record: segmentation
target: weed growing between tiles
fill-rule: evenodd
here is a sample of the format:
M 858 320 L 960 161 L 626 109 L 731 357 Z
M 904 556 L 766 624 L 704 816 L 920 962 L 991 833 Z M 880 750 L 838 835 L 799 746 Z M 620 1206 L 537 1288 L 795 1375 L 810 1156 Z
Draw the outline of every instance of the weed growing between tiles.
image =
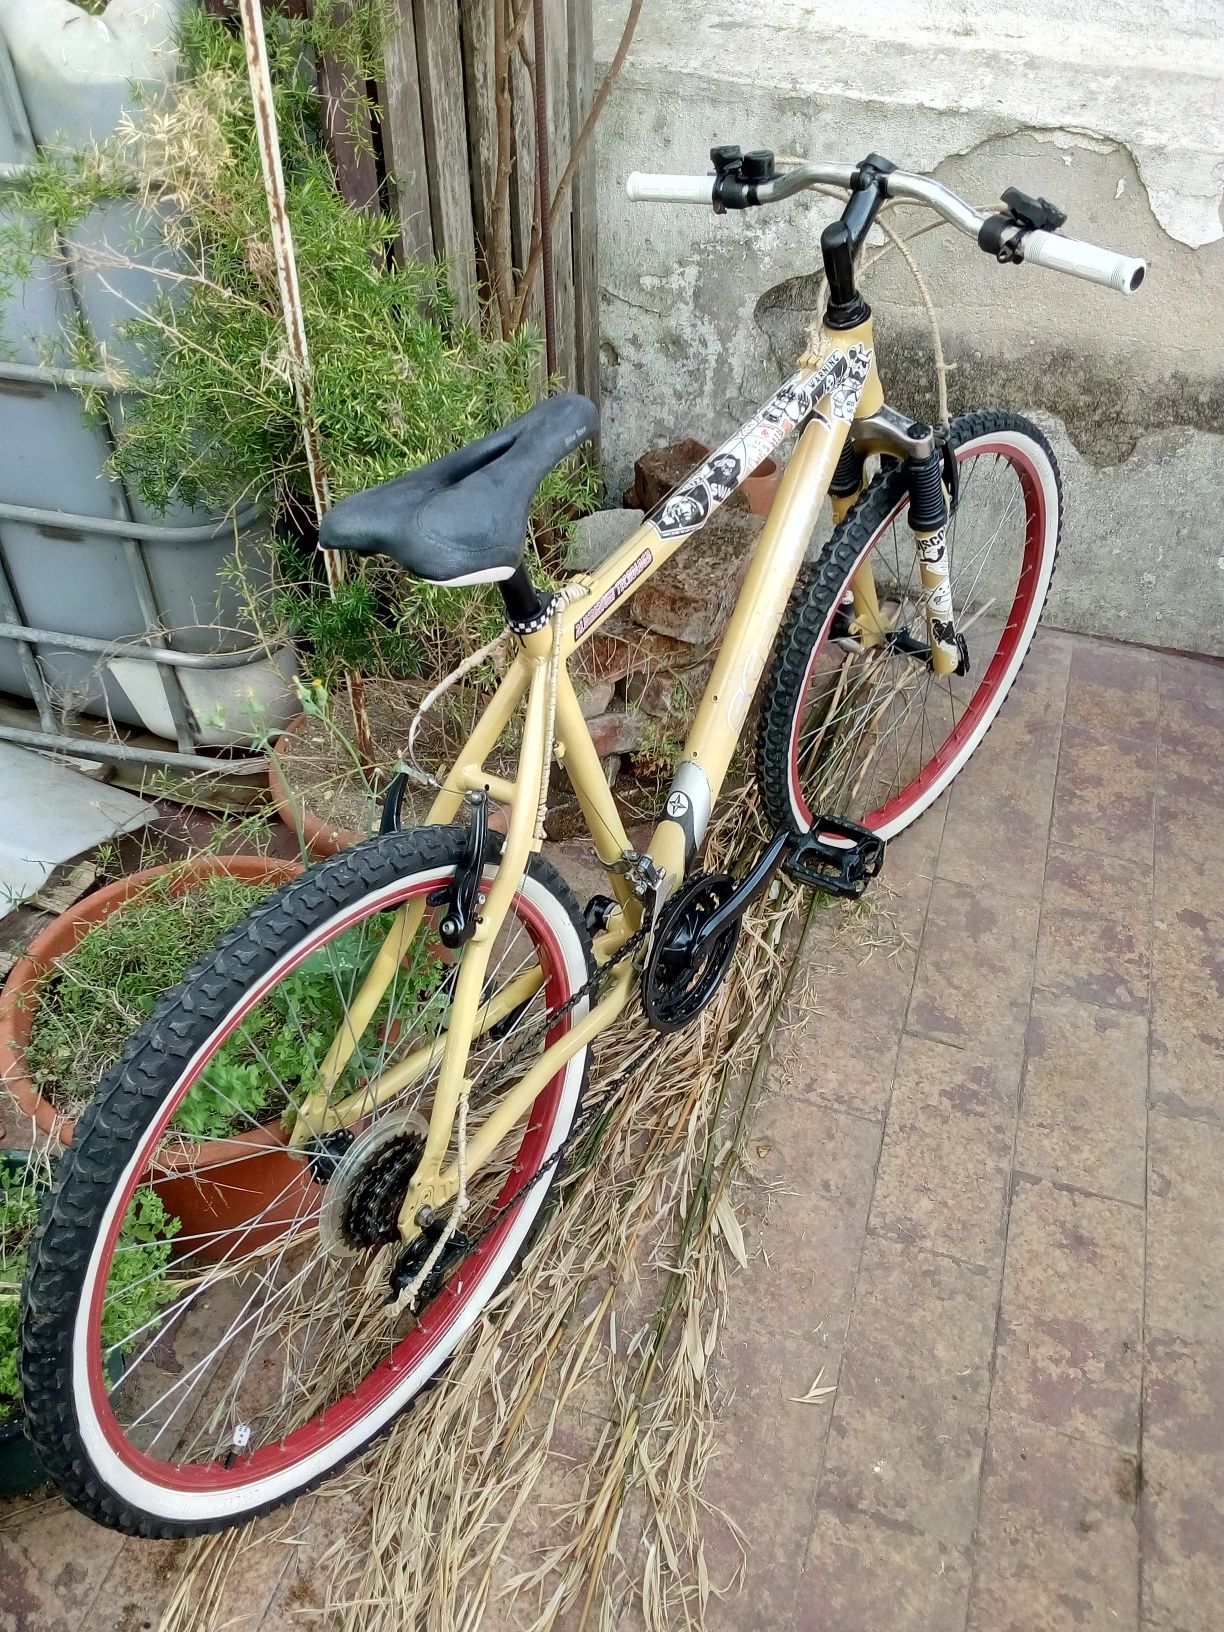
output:
M 731 1291 L 731 1271 L 748 1260 L 731 1193 L 777 1024 L 818 899 L 786 887 L 746 916 L 734 970 L 702 1017 L 687 1030 L 662 1038 L 633 1015 L 604 1039 L 592 1068 L 592 1094 L 616 1078 L 622 1089 L 578 1152 L 522 1272 L 485 1311 L 441 1380 L 362 1461 L 339 1476 L 304 1511 L 326 1532 L 329 1507 L 338 1531 L 322 1549 L 306 1546 L 294 1566 L 325 1601 L 324 1624 L 369 1632 L 397 1632 L 408 1626 L 448 1632 L 475 1632 L 495 1610 L 534 1632 L 560 1625 L 610 1629 L 633 1604 L 651 1629 L 701 1625 L 710 1595 L 736 1591 L 739 1577 L 716 1579 L 705 1562 L 711 1527 L 730 1523 L 703 1501 L 702 1486 L 714 1448 L 715 1390 L 709 1367 Z M 161 1632 L 210 1632 L 225 1614 L 226 1579 L 240 1578 L 247 1549 L 291 1540 L 307 1519 L 274 1515 L 270 1522 L 193 1542 Z M 708 842 L 707 867 L 742 872 L 765 836 L 754 792 L 748 787 L 729 797 Z M 573 1475 L 558 1491 L 558 1466 Z

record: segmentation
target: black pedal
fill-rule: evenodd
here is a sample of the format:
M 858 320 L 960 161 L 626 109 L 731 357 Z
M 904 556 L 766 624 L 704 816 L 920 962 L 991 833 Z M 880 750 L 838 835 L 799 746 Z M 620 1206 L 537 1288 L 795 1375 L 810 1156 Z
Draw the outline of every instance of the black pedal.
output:
M 885 853 L 885 841 L 865 826 L 837 817 L 817 815 L 808 834 L 797 842 L 785 866 L 785 871 L 795 882 L 843 897 L 856 898 L 863 896 L 869 882 L 880 873 Z

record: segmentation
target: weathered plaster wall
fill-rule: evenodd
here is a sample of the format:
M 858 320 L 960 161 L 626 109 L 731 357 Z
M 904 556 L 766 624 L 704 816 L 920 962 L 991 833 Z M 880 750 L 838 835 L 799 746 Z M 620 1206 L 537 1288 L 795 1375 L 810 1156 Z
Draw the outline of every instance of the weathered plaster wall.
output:
M 600 138 L 605 450 L 614 489 L 641 448 L 682 433 L 717 434 L 745 415 L 789 366 L 817 304 L 812 269 L 820 229 L 834 206 L 812 196 L 774 209 L 718 218 L 695 207 L 629 205 L 622 190 L 629 169 L 704 170 L 710 144 L 727 139 L 788 153 L 857 158 L 874 148 L 986 205 L 1009 183 L 1053 198 L 1069 211 L 1068 232 L 1148 257 L 1149 279 L 1132 299 L 1035 269 L 1001 269 L 950 228 L 921 237 L 913 249 L 938 304 L 952 375 L 952 410 L 997 403 L 1034 413 L 1054 440 L 1065 470 L 1069 521 L 1050 618 L 1071 628 L 1224 654 L 1224 324 L 1219 317 L 1224 286 L 1224 32 L 1216 0 L 1035 0 L 1022 10 L 940 0 L 861 0 L 851 11 L 823 0 L 789 0 L 770 15 L 754 0 L 648 0 L 630 60 L 611 100 Z M 932 411 L 929 334 L 907 272 L 893 255 L 867 284 L 878 322 L 881 362 L 891 400 L 916 412 Z M 597 55 L 606 61 L 619 35 L 625 0 L 597 0 Z M 892 217 L 911 231 L 920 219 L 908 210 Z

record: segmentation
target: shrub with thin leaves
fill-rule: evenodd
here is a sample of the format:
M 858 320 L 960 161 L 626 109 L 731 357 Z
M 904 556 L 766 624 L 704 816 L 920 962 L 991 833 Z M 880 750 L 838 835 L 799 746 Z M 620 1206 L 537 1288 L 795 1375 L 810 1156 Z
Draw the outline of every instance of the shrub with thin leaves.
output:
M 113 471 L 155 509 L 176 501 L 223 510 L 259 498 L 281 521 L 281 588 L 259 612 L 269 637 L 284 632 L 312 645 L 314 670 L 329 675 L 346 666 L 397 674 L 451 658 L 473 634 L 473 595 L 416 584 L 384 563 L 356 563 L 336 602 L 329 602 L 315 558 L 311 493 L 291 360 L 288 352 L 242 42 L 234 25 L 189 7 L 182 25 L 182 77 L 170 93 L 129 120 L 105 146 L 90 153 L 41 155 L 22 184 L 10 193 L 0 228 L 0 267 L 11 280 L 74 231 L 93 207 L 123 192 L 137 196 L 170 250 L 161 300 L 123 325 L 123 337 L 136 362 L 126 375 L 84 335 L 67 336 L 69 360 L 89 368 L 105 367 L 118 385 L 140 387 L 126 398 L 112 462 Z M 354 210 L 341 197 L 324 142 L 311 52 L 324 47 L 343 62 L 356 87 L 378 72 L 378 7 L 317 4 L 311 21 L 267 9 L 266 26 L 282 155 L 310 356 L 313 411 L 333 500 L 398 475 L 494 429 L 529 406 L 540 379 L 540 343 L 526 328 L 506 340 L 458 316 L 445 267 L 397 255 L 395 219 Z M 574 464 L 549 476 L 536 509 L 543 537 L 592 497 L 593 473 Z

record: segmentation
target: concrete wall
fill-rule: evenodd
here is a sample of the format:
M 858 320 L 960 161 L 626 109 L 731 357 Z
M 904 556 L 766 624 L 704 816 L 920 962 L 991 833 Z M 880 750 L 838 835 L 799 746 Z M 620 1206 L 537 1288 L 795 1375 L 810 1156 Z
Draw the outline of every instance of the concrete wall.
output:
M 1217 0 L 1031 0 L 1025 7 L 987 6 L 984 0 L 784 0 L 771 11 L 758 0 L 647 0 L 633 50 L 609 104 L 599 138 L 605 451 L 610 487 L 618 491 L 637 452 L 685 433 L 714 438 L 746 415 L 788 369 L 815 312 L 819 231 L 836 207 L 812 195 L 766 210 L 717 217 L 696 207 L 629 205 L 622 184 L 630 169 L 704 171 L 712 142 L 729 140 L 786 154 L 855 160 L 874 148 L 907 168 L 931 172 L 983 206 L 1009 184 L 1051 198 L 1069 212 L 1068 233 L 1147 257 L 1149 279 L 1131 299 L 1036 268 L 1000 268 L 951 227 L 925 235 L 912 248 L 937 302 L 951 376 L 952 411 L 999 404 L 1032 414 L 1052 438 L 1066 477 L 1067 521 L 1049 620 L 1077 630 L 1224 655 L 1224 224 L 1224 21 Z M 907 270 L 893 254 L 867 280 L 889 400 L 912 412 L 933 413 L 929 331 Z M 618 40 L 627 0 L 596 0 L 596 59 L 605 64 Z M 905 231 L 933 218 L 907 210 L 890 216 Z

